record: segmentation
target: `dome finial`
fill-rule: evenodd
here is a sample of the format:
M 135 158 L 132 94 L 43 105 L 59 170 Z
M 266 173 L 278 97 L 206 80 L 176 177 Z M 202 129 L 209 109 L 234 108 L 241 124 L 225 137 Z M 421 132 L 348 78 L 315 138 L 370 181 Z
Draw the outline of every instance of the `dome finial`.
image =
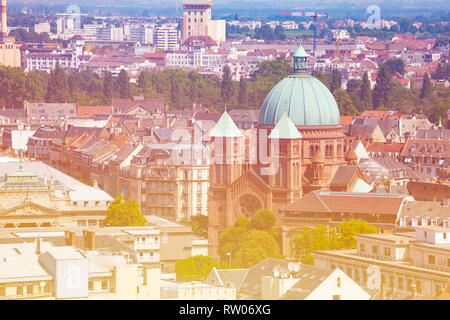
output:
M 307 63 L 306 63 L 308 55 L 304 49 L 302 45 L 302 41 L 300 38 L 299 46 L 294 53 L 293 58 L 294 56 L 294 72 L 297 73 L 306 72 L 307 70 Z

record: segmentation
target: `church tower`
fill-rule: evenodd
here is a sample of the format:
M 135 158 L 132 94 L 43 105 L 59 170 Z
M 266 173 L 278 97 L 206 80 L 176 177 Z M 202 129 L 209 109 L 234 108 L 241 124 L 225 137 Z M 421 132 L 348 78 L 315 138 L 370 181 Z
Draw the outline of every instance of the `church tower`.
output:
M 268 175 L 268 182 L 272 189 L 277 192 L 273 197 L 274 207 L 278 207 L 277 202 L 282 206 L 292 201 L 301 197 L 302 180 L 301 177 L 301 141 L 302 137 L 292 121 L 287 114 L 284 114 L 273 129 L 268 137 L 268 141 L 270 153 L 270 158 L 271 166 L 274 170 L 273 174 Z
M 210 255 L 216 255 L 218 248 L 218 233 L 226 231 L 226 227 L 234 224 L 234 218 L 232 202 L 232 186 L 235 181 L 241 177 L 243 173 L 244 163 L 245 138 L 232 119 L 226 110 L 210 133 L 211 160 L 210 169 L 210 185 L 208 199 L 208 206 L 209 228 L 208 226 L 209 249 Z

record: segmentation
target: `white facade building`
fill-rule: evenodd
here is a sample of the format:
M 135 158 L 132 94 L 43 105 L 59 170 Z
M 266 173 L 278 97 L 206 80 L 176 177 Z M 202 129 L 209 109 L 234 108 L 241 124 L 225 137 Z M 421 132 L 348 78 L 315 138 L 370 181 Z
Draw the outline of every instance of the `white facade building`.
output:
M 157 49 L 165 51 L 171 51 L 179 49 L 178 32 L 176 28 L 168 26 L 162 26 L 155 29 L 153 41 L 156 48 Z

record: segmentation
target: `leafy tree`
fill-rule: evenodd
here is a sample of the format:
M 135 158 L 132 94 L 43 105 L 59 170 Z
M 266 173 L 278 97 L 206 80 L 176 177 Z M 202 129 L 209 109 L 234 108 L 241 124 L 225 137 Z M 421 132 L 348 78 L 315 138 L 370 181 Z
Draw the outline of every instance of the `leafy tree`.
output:
M 105 226 L 117 227 L 124 226 L 145 226 L 146 220 L 144 216 L 140 213 L 139 206 L 137 202 L 133 200 L 128 201 L 124 201 L 124 197 L 120 194 L 121 195 L 116 196 L 115 200 L 109 205 L 104 223 Z
M 21 69 L 2 66 L 0 66 L 0 106 L 11 108 L 21 108 L 23 107 L 21 99 L 26 93 L 24 90 L 25 88 L 26 79 Z
M 331 91 L 331 73 L 323 73 L 317 70 L 315 70 L 312 72 L 312 76 L 313 76 L 319 80 Z
M 389 67 L 383 63 L 379 69 L 377 74 L 377 78 L 373 93 L 373 105 L 376 109 L 381 106 L 389 107 L 389 98 L 392 92 L 393 87 L 392 78 Z
M 270 257 L 273 258 L 281 258 L 280 248 L 276 240 L 268 232 L 260 230 L 251 230 L 245 234 L 244 241 L 240 245 L 234 257 L 232 256 L 232 267 L 237 268 L 248 268 Z
M 431 96 L 432 94 L 432 84 L 427 72 L 424 76 L 423 79 L 423 83 L 421 91 L 420 98 L 423 99 Z
M 346 90 L 348 93 L 349 94 L 353 93 L 359 90 L 361 86 L 362 81 L 360 80 L 359 80 L 352 79 L 347 82 L 347 88 Z
M 55 69 L 51 71 L 47 87 L 46 102 L 60 103 L 64 103 L 69 101 L 70 97 L 68 78 L 65 71 L 61 67 L 58 62 L 54 68 Z
M 379 231 L 375 226 L 367 224 L 367 222 L 360 220 L 353 219 L 343 222 L 339 226 L 339 232 L 342 240 L 342 244 L 343 248 L 356 248 L 356 240 L 354 237 L 359 234 L 374 233 L 378 233 Z
M 283 40 L 287 37 L 286 36 L 284 32 L 284 28 L 280 25 L 278 25 L 275 29 L 274 31 L 275 37 L 277 40 Z
M 294 237 L 293 242 L 293 249 L 294 257 L 302 259 L 302 262 L 308 264 L 313 264 L 313 259 L 310 253 L 314 252 L 314 238 L 312 230 L 310 227 L 302 227 L 299 233 Z
M 127 71 L 124 69 L 122 69 L 119 74 L 117 81 L 117 91 L 119 92 L 121 100 L 122 99 L 126 99 L 130 98 L 131 90 L 130 83 Z
M 191 223 L 190 223 L 194 234 L 198 236 L 205 237 L 209 236 L 208 235 L 208 216 L 207 216 L 200 214 L 193 217 L 192 216 Z
M 221 96 L 224 102 L 228 103 L 231 99 L 233 93 L 232 90 L 232 76 L 230 67 L 226 64 L 223 69 L 222 81 L 221 86 Z
M 186 259 L 180 260 L 176 262 L 175 267 L 175 272 L 177 276 L 177 281 L 190 281 L 193 279 L 197 280 L 199 277 L 202 281 L 206 278 L 211 271 L 213 267 L 219 268 L 219 263 L 213 258 L 208 256 L 198 255 L 196 256 L 192 256 Z
M 269 257 L 277 258 L 281 258 L 280 247 L 277 238 L 278 234 L 274 231 L 273 227 L 275 223 L 275 218 L 273 214 L 270 210 L 259 210 L 253 216 L 251 220 L 247 218 L 241 217 L 236 220 L 234 226 L 230 227 L 223 233 L 219 235 L 219 254 L 222 260 L 226 261 L 229 258 L 227 254 L 231 254 L 232 267 L 237 268 L 244 268 L 249 267 Z
M 244 241 L 248 223 L 250 222 L 248 218 L 239 217 L 235 222 L 234 226 L 230 227 L 223 233 L 219 234 L 219 254 L 222 260 L 225 260 L 227 256 L 227 253 L 235 254 L 239 250 L 240 244 Z
M 112 75 L 110 71 L 106 71 L 104 74 L 103 81 L 103 94 L 105 99 L 105 103 L 107 104 L 111 103 L 111 100 L 113 96 L 113 79 Z
M 368 76 L 367 72 L 365 72 L 363 77 L 362 82 L 360 89 L 360 93 L 361 109 L 360 111 L 364 111 L 372 109 L 372 98 L 371 85 Z
M 342 84 L 342 76 L 340 71 L 336 69 L 333 69 L 331 74 L 331 78 L 330 91 L 333 92 L 336 90 L 341 88 Z
M 248 225 L 249 230 L 250 229 L 255 229 L 264 231 L 271 232 L 272 229 L 276 222 L 276 219 L 274 215 L 270 210 L 266 209 L 262 209 L 257 211 L 256 211 L 252 217 Z
M 336 228 L 331 229 L 324 225 L 320 225 L 316 227 L 302 227 L 298 233 L 293 237 L 293 253 L 295 257 L 301 259 L 303 263 L 309 264 L 313 264 L 314 260 L 311 253 L 322 250 L 334 250 L 341 249 L 356 248 L 356 243 L 355 236 L 359 234 L 370 233 L 377 233 L 380 231 L 375 227 L 361 220 L 350 219 L 350 220 L 343 222 Z
M 385 63 L 389 68 L 392 75 L 396 73 L 397 72 L 402 75 L 404 75 L 405 72 L 404 67 L 405 65 L 403 60 L 399 58 L 396 58 L 385 61 Z
M 333 92 L 333 95 L 339 108 L 341 116 L 342 115 L 349 115 L 353 116 L 358 114 L 358 112 L 355 107 L 354 107 L 351 99 L 347 92 L 344 89 L 340 88 Z
M 241 77 L 239 83 L 239 89 L 238 102 L 243 105 L 247 103 L 247 82 L 245 78 L 243 77 Z

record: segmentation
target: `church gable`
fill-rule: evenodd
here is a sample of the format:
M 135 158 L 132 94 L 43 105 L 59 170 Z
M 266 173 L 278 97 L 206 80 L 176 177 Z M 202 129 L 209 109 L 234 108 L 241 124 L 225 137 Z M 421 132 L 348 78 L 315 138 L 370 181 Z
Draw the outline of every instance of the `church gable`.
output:
M 231 196 L 235 205 L 236 215 L 250 216 L 254 211 L 265 208 L 269 206 L 268 200 L 271 196 L 272 191 L 269 185 L 253 170 L 252 170 L 245 173 L 230 186 Z

